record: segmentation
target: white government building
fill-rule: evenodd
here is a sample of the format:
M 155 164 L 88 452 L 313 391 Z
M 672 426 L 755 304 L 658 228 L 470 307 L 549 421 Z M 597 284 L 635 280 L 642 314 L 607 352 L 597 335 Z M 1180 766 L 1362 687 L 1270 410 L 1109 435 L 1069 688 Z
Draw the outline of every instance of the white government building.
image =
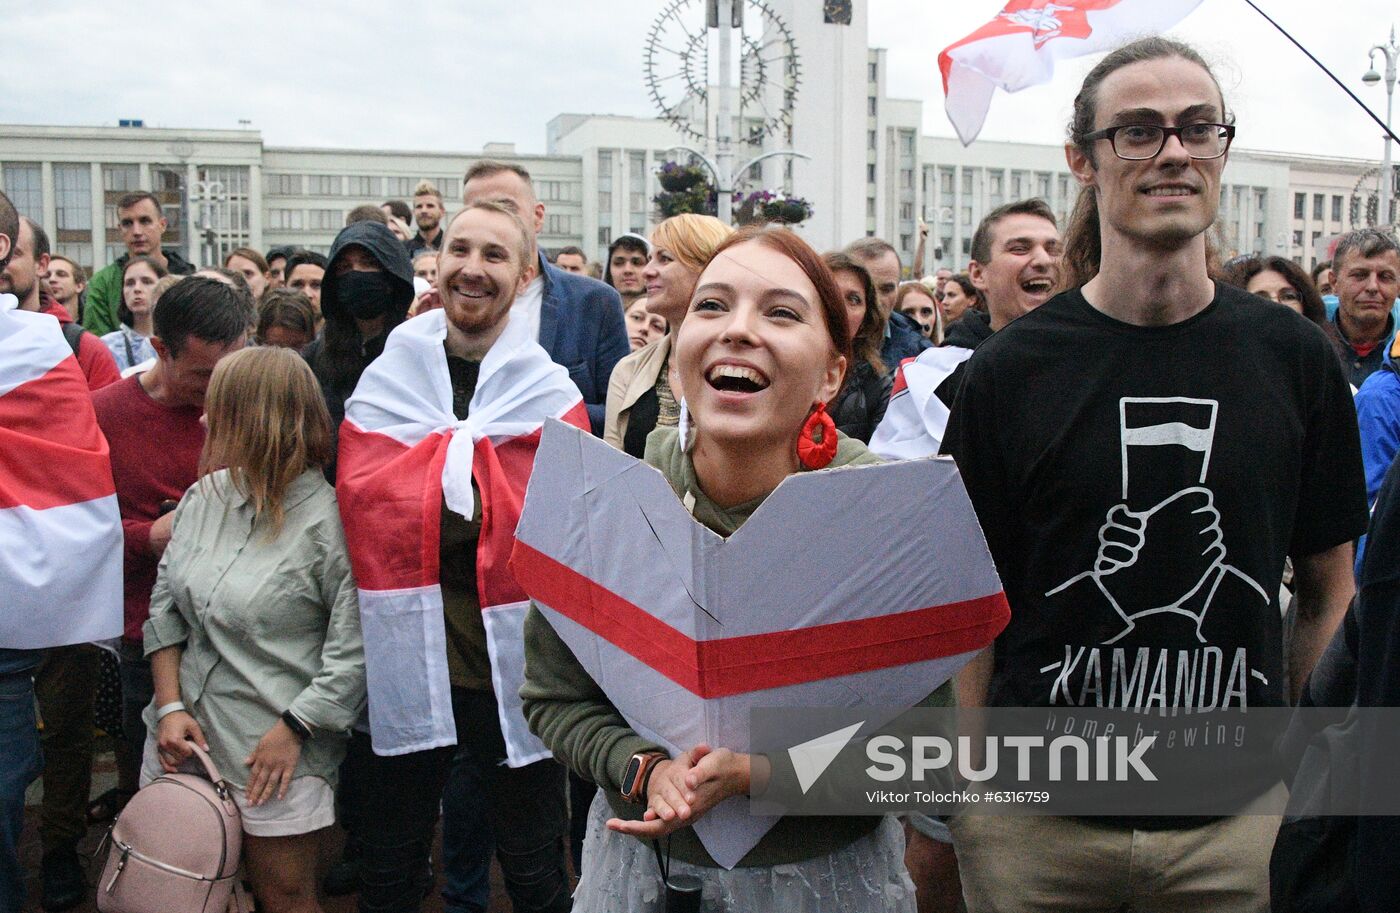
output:
M 419 179 L 432 180 L 443 192 L 450 212 L 459 206 L 462 175 L 473 162 L 486 157 L 516 162 L 528 168 L 548 216 L 539 241 L 548 251 L 572 244 L 599 258 L 613 238 L 624 232 L 646 233 L 659 220 L 651 198 L 660 190 L 655 172 L 687 138 L 660 118 L 562 113 L 548 122 L 544 155 L 516 153 L 514 143 L 492 143 L 477 151 L 359 150 L 268 146 L 256 129 L 218 130 L 139 126 L 4 126 L 0 131 L 0 185 L 20 210 L 45 226 L 57 251 L 96 269 L 123 253 L 114 202 L 130 190 L 152 189 L 162 201 L 170 225 L 165 243 L 181 247 L 193 263 L 219 262 L 231 248 L 294 245 L 325 251 L 355 205 L 410 198 Z M 992 208 L 1019 197 L 1040 196 L 1061 216 L 1069 214 L 1076 191 L 1059 145 L 980 141 L 965 149 L 955 138 L 922 135 L 922 101 L 887 97 L 885 50 L 867 47 L 864 0 L 852 0 L 849 25 L 828 21 L 835 3 L 771 0 L 767 6 L 783 17 L 803 62 L 789 130 L 791 147 L 812 156 L 803 162 L 772 159 L 751 169 L 748 189 L 785 189 L 812 202 L 815 214 L 799 229 L 818 249 L 832 249 L 863 235 L 882 236 L 897 247 L 907 267 L 912 263 L 920 218 L 931 227 L 923 269 L 965 267 L 975 224 Z M 1222 188 L 1220 231 L 1224 251 L 1281 254 L 1308 268 L 1325 253 L 1328 238 L 1372 221 L 1379 165 L 1373 161 L 1262 152 L 1232 149 Z M 737 161 L 788 145 L 789 137 L 777 136 L 738 151 Z M 734 118 L 733 136 L 748 136 L 753 125 L 741 110 Z

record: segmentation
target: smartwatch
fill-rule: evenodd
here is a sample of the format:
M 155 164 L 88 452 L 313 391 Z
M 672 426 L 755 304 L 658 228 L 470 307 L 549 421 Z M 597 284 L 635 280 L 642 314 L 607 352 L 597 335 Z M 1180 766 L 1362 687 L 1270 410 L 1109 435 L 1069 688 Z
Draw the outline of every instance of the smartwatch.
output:
M 639 752 L 630 757 L 621 782 L 621 796 L 624 801 L 645 805 L 647 784 L 651 773 L 657 763 L 664 760 L 668 760 L 668 756 L 659 752 Z
M 313 734 L 309 727 L 288 709 L 282 713 L 281 718 L 285 725 L 303 742 L 312 738 Z

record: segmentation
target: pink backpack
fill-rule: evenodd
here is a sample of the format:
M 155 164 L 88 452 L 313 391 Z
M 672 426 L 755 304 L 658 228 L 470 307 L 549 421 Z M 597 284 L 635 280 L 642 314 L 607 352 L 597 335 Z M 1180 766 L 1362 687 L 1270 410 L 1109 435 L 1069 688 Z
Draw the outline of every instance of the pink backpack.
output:
M 241 858 L 242 836 L 241 817 L 230 787 L 222 778 L 208 754 L 190 742 L 205 774 L 164 773 L 139 791 L 126 806 L 103 840 L 112 844 L 97 888 L 97 909 L 103 913 L 220 913 L 246 907 L 237 875 Z

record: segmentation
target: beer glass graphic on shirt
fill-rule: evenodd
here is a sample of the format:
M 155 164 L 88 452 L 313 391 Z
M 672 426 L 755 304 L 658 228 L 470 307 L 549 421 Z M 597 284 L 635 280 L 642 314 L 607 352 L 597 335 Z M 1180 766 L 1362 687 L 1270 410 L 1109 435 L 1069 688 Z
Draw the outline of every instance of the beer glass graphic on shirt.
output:
M 1177 492 L 1205 484 L 1212 450 L 1218 403 L 1213 400 L 1177 398 L 1145 398 L 1125 397 L 1120 400 L 1120 421 L 1122 497 L 1130 512 L 1143 512 L 1149 510 Z
M 1125 397 L 1118 402 L 1121 457 L 1121 502 L 1107 506 L 1093 566 L 1049 591 L 1046 596 L 1072 599 L 1083 609 L 1082 599 L 1104 600 L 1124 626 L 1102 643 L 1113 644 L 1149 616 L 1174 615 L 1188 619 L 1199 642 L 1207 642 L 1201 629 L 1211 604 L 1226 583 L 1232 601 L 1241 590 L 1229 581 L 1238 579 L 1251 599 L 1269 600 L 1257 583 L 1226 563 L 1226 549 L 1214 492 L 1206 484 L 1213 449 L 1218 403 L 1212 399 Z

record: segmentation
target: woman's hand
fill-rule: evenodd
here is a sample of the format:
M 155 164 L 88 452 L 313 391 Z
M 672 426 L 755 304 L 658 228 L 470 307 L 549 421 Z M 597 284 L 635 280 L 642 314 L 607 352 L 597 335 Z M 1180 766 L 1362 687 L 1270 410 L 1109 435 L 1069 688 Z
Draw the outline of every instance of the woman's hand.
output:
M 299 759 L 302 741 L 280 718 L 262 738 L 244 763 L 252 769 L 245 795 L 250 806 L 258 806 L 272 798 L 275 790 L 277 800 L 284 799 Z
M 646 839 L 654 839 L 691 825 L 719 803 L 732 796 L 748 794 L 750 782 L 750 756 L 725 749 L 712 750 L 709 746 L 699 745 L 687 753 L 669 761 L 661 761 L 653 768 L 647 785 L 648 807 L 641 821 L 611 818 L 606 825 L 614 831 Z
M 177 772 L 181 763 L 193 753 L 188 743 L 192 741 L 208 752 L 208 746 L 199 724 L 188 711 L 178 710 L 167 714 L 158 722 L 157 741 L 158 756 L 163 770 L 168 773 Z

